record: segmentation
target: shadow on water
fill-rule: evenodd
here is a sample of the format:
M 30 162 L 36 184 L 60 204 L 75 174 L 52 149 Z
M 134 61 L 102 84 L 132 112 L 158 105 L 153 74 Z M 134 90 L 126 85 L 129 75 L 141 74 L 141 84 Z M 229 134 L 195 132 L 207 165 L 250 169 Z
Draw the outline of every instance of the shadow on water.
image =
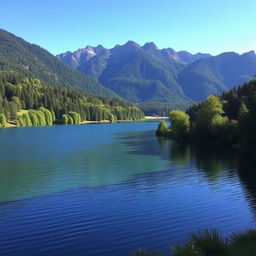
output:
M 227 147 L 218 148 L 208 148 L 199 144 L 180 143 L 164 138 L 160 138 L 154 137 L 152 140 L 153 132 L 146 132 L 142 135 L 141 133 L 122 136 L 122 142 L 128 145 L 131 149 L 128 154 L 157 155 L 166 160 L 170 161 L 170 166 L 175 166 L 176 168 L 183 167 L 195 167 L 198 171 L 203 173 L 210 183 L 215 181 L 225 173 L 226 177 L 232 179 L 236 175 L 237 175 L 245 191 L 248 201 L 253 208 L 253 212 L 256 212 L 256 160 L 251 157 L 241 156 L 236 152 Z
M 170 161 L 173 164 L 178 166 L 183 165 L 189 165 L 195 163 L 197 168 L 205 172 L 207 176 L 214 177 L 217 173 L 222 171 L 228 169 L 238 168 L 239 159 L 238 155 L 231 151 L 227 148 L 222 148 L 217 150 L 204 147 L 198 144 L 179 143 L 165 138 L 152 138 L 153 135 L 152 132 L 147 132 L 142 135 L 140 133 L 127 136 L 122 137 L 122 142 L 128 145 L 132 149 L 128 152 L 131 154 L 152 155 L 157 155 L 160 157 Z
M 247 199 L 252 207 L 253 207 L 253 212 L 255 212 L 256 214 L 256 160 L 253 158 L 251 158 L 247 157 L 249 158 L 244 158 L 240 159 L 239 163 L 238 174 L 241 182 L 246 191 L 246 195 Z

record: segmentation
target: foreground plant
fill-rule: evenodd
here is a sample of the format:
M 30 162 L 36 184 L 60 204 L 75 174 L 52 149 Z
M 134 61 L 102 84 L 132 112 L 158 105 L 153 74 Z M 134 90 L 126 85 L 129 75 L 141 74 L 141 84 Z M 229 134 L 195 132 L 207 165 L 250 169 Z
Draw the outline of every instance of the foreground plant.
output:
M 171 246 L 171 256 L 251 256 L 256 255 L 256 230 L 251 229 L 243 232 L 237 233 L 233 233 L 229 238 L 224 238 L 218 230 L 214 229 L 206 230 L 191 234 L 190 238 L 186 244 L 182 246 L 177 244 Z M 150 251 L 152 252 L 142 249 L 130 254 L 130 256 L 160 256 L 159 252 Z

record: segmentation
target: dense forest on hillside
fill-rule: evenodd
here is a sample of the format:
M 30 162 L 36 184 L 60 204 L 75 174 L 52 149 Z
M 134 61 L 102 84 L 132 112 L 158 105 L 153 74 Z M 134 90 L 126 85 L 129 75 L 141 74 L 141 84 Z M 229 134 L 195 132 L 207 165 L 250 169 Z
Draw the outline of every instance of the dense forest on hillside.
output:
M 65 123 L 79 123 L 79 118 L 83 121 L 86 120 L 96 120 L 94 121 L 107 120 L 113 121 L 118 120 L 139 120 L 144 118 L 143 113 L 136 107 L 130 103 L 114 98 L 110 99 L 105 97 L 86 94 L 79 91 L 69 90 L 64 88 L 51 86 L 47 85 L 40 80 L 35 78 L 28 78 L 12 72 L 0 72 L 0 112 L 3 119 L 3 115 L 7 121 L 15 124 L 18 123 L 20 113 L 22 113 L 25 120 L 29 114 L 30 119 L 34 110 L 40 111 L 47 114 L 47 109 L 51 114 L 53 121 Z M 66 119 L 71 115 L 73 120 L 69 122 Z M 76 118 L 76 114 L 73 113 L 78 113 L 80 117 Z M 24 110 L 30 110 L 28 113 Z M 49 124 L 53 123 L 50 120 Z
M 168 136 L 178 140 L 190 140 L 214 146 L 227 145 L 242 149 L 247 152 L 251 152 L 255 153 L 256 135 L 255 137 L 256 125 L 256 79 L 254 79 L 249 82 L 225 92 L 220 96 L 209 96 L 204 102 L 191 106 L 186 113 L 179 110 L 172 111 L 170 114 L 171 127 L 168 127 L 164 121 L 160 123 L 157 131 L 157 135 L 162 136 Z
M 34 44 L 31 44 L 20 38 L 4 30 L 0 29 L 0 71 L 13 71 L 28 77 L 35 77 L 54 86 L 62 87 L 70 89 L 76 89 L 88 93 L 112 97 L 117 97 L 117 95 L 84 74 L 69 67 L 57 58 L 41 47 Z

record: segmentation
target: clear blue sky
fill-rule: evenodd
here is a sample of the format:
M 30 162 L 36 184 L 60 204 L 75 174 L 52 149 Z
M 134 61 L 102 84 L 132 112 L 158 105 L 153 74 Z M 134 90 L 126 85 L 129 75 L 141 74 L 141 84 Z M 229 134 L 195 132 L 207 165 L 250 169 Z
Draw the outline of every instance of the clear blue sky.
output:
M 129 40 L 143 44 L 148 41 L 154 41 L 159 48 L 171 47 L 177 50 L 187 50 L 194 53 L 199 51 L 216 54 L 227 51 L 243 52 L 256 49 L 256 20 L 255 16 L 256 0 L 137 0 L 21 0 L 1 0 L 0 27 L 21 37 L 30 42 L 38 44 L 54 54 L 60 53 L 69 50 L 73 51 L 88 45 L 95 46 L 99 44 L 109 48 L 117 44 L 122 44 Z

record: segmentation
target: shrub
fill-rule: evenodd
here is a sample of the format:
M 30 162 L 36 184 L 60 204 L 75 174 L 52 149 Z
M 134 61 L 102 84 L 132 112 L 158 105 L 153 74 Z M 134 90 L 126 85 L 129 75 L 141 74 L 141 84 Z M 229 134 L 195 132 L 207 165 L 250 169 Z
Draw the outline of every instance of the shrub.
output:
M 158 126 L 156 133 L 156 135 L 160 137 L 164 137 L 168 136 L 169 132 L 169 128 L 167 124 L 164 120 L 161 120 Z

